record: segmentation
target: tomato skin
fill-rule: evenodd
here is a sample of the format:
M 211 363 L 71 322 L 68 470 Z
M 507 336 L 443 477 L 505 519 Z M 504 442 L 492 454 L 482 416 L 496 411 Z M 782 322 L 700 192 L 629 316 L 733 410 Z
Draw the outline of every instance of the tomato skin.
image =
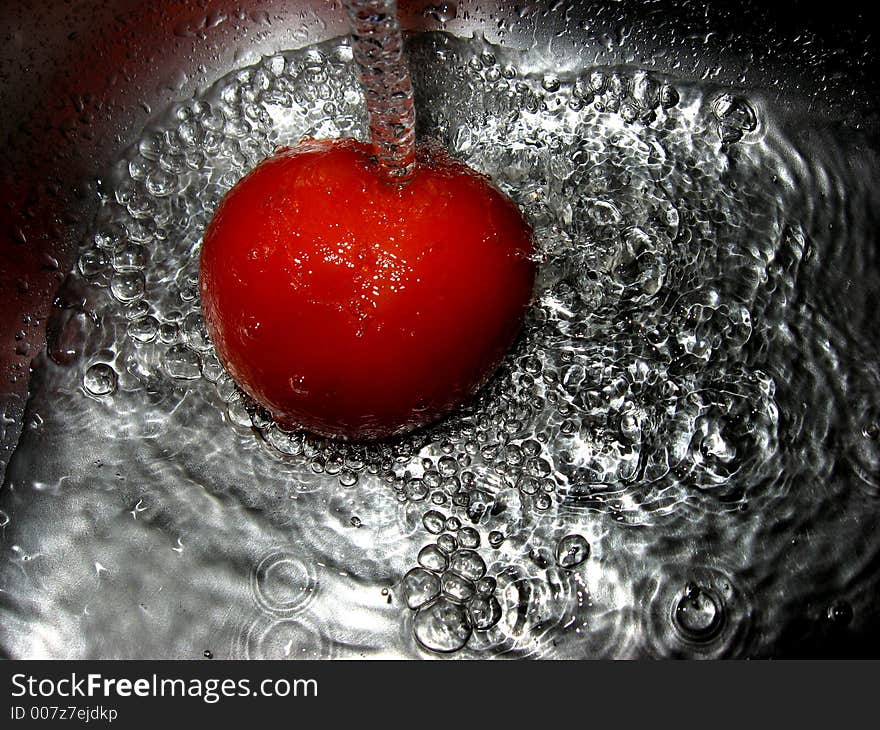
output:
M 345 439 L 375 439 L 406 432 L 441 418 L 471 396 L 489 378 L 518 334 L 534 283 L 532 230 L 516 206 L 484 177 L 441 153 L 422 153 L 412 179 L 404 186 L 384 181 L 368 145 L 352 140 L 306 140 L 261 162 L 224 197 L 205 233 L 201 255 L 200 294 L 207 327 L 221 362 L 237 383 L 284 426 Z

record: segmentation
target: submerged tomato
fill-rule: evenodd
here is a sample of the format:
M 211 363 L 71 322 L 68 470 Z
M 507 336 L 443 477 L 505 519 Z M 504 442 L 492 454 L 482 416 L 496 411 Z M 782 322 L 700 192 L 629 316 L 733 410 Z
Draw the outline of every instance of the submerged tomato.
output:
M 513 202 L 468 167 L 441 154 L 421 159 L 410 182 L 403 186 L 384 181 L 368 145 L 351 140 L 307 141 L 263 161 L 225 196 L 207 230 L 201 255 L 200 289 L 206 323 L 219 357 L 231 376 L 282 424 L 328 436 L 355 439 L 379 438 L 408 431 L 442 417 L 472 395 L 489 377 L 517 336 L 534 282 L 531 229 Z

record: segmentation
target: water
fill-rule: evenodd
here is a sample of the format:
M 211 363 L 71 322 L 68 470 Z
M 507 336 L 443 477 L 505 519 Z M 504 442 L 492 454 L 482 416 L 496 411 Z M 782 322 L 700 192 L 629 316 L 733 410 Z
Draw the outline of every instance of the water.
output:
M 22 441 L 9 466 L 0 505 L 4 549 L 0 572 L 0 645 L 13 657 L 276 657 L 513 656 L 521 657 L 764 656 L 840 646 L 876 626 L 880 442 L 876 318 L 876 146 L 855 131 L 792 111 L 756 94 L 657 76 L 633 68 L 589 67 L 561 77 L 502 47 L 429 33 L 412 40 L 410 49 L 420 137 L 434 139 L 494 180 L 520 204 L 535 228 L 541 258 L 539 281 L 522 340 L 478 399 L 437 427 L 384 444 L 345 445 L 282 430 L 241 394 L 219 365 L 201 319 L 197 283 L 200 237 L 222 195 L 262 157 L 304 135 L 368 137 L 368 125 L 351 49 L 344 40 L 276 56 L 227 76 L 202 95 L 166 110 L 100 184 L 101 211 L 53 311 L 48 349 L 34 375 Z
M 415 114 L 412 83 L 403 49 L 403 40 L 398 18 L 396 0 L 346 0 L 345 5 L 350 19 L 353 55 L 358 70 L 370 124 L 370 139 L 385 176 L 392 180 L 405 181 L 411 176 L 415 165 Z

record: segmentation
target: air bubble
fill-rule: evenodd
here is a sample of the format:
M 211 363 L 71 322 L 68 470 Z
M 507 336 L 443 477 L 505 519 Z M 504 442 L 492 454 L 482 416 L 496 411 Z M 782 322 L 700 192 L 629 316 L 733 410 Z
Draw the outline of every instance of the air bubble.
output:
M 489 531 L 488 539 L 489 545 L 493 548 L 497 549 L 503 544 L 505 537 L 503 533 L 497 530 Z
M 459 634 L 493 623 L 479 647 L 555 656 L 572 644 L 591 654 L 594 642 L 644 630 L 644 649 L 659 656 L 737 656 L 745 653 L 753 604 L 723 575 L 682 563 L 660 564 L 676 541 L 650 542 L 653 529 L 681 541 L 706 534 L 705 517 L 762 510 L 769 498 L 788 505 L 796 490 L 784 479 L 791 444 L 810 444 L 811 428 L 836 435 L 849 451 L 835 464 L 823 450 L 807 449 L 796 470 L 834 496 L 844 488 L 828 474 L 854 474 L 853 481 L 875 483 L 877 426 L 872 368 L 851 367 L 849 338 L 870 308 L 859 299 L 859 286 L 805 290 L 818 270 L 834 284 L 834 269 L 858 258 L 859 226 L 835 223 L 834 239 L 853 245 L 847 256 L 830 254 L 823 232 L 839 200 L 800 221 L 799 197 L 811 192 L 810 169 L 820 171 L 828 190 L 850 193 L 816 155 L 790 160 L 761 139 L 733 158 L 726 145 L 759 128 L 758 108 L 742 96 L 623 67 L 583 69 L 569 81 L 546 68 L 517 69 L 514 52 L 484 42 L 424 36 L 410 40 L 414 69 L 425 102 L 424 129 L 514 197 L 534 227 L 541 273 L 522 339 L 475 401 L 430 431 L 371 447 L 330 443 L 282 430 L 241 393 L 217 359 L 199 313 L 198 254 L 205 228 L 224 193 L 262 157 L 308 133 L 366 137 L 362 100 L 351 67 L 351 48 L 340 43 L 273 56 L 174 108 L 126 155 L 102 188 L 98 221 L 78 260 L 71 287 L 84 293 L 67 313 L 97 347 L 70 346 L 70 359 L 107 347 L 151 408 L 178 407 L 181 419 L 192 413 L 214 448 L 225 436 L 209 431 L 201 409 L 216 409 L 236 430 L 226 436 L 245 450 L 229 476 L 205 487 L 244 496 L 282 526 L 309 505 L 292 498 L 319 487 L 339 490 L 341 525 L 380 527 L 383 509 L 370 490 L 387 489 L 391 510 L 411 534 L 437 539 L 404 584 L 425 583 L 411 607 L 425 612 L 416 624 L 441 629 L 429 607 L 458 620 Z M 589 544 L 578 534 L 555 539 L 594 519 L 639 527 L 619 532 L 620 550 L 598 591 L 587 593 Z M 505 622 L 497 624 L 493 579 L 468 579 L 456 552 L 479 549 L 482 532 L 497 561 Z M 365 531 L 341 530 L 365 561 Z M 646 545 L 653 545 L 648 575 L 631 574 Z M 828 398 L 825 384 L 839 370 L 848 385 Z M 557 614 L 574 623 L 543 641 L 544 626 L 556 629 Z M 724 624 L 712 635 L 714 595 Z M 830 607 L 822 603 L 818 615 L 834 625 Z M 633 607 L 650 615 L 634 628 Z M 782 149 L 785 135 L 774 127 L 773 144 Z M 815 305 L 815 318 L 802 313 L 803 300 Z M 271 479 L 258 460 L 271 458 Z M 275 637 L 299 636 L 291 625 Z M 268 448 L 255 450 L 257 430 Z M 450 597 L 441 597 L 441 572 Z M 378 506 L 366 517 L 363 503 Z
M 204 320 L 200 313 L 190 313 L 184 320 L 182 324 L 183 334 L 187 344 L 192 349 L 199 352 L 205 352 L 210 351 L 212 347 Z
M 485 575 L 486 569 L 485 563 L 478 553 L 473 550 L 467 549 L 462 549 L 453 553 L 450 563 L 450 569 L 461 576 L 471 581 L 477 580 L 481 578 Z
M 851 606 L 847 601 L 841 600 L 836 600 L 828 608 L 826 612 L 826 618 L 832 625 L 838 628 L 842 628 L 848 626 L 851 622 L 853 618 L 853 610 Z
M 432 510 L 427 512 L 423 516 L 423 524 L 427 531 L 433 534 L 439 534 L 443 532 L 446 519 L 442 513 Z
M 447 568 L 448 562 L 447 554 L 440 548 L 436 544 L 426 546 L 419 552 L 418 561 L 421 566 L 429 570 L 437 572 L 442 572 Z
M 544 511 L 550 508 L 552 501 L 548 494 L 544 493 L 536 495 L 534 502 L 536 508 L 540 511 Z
M 449 555 L 457 548 L 457 540 L 452 535 L 446 534 L 438 536 L 436 545 L 446 554 Z
M 137 342 L 142 343 L 148 343 L 155 339 L 158 333 L 159 327 L 158 320 L 154 317 L 149 315 L 129 322 L 128 331 L 129 336 Z
M 675 626 L 684 638 L 690 641 L 701 642 L 709 641 L 720 632 L 724 621 L 724 610 L 719 598 L 709 589 L 690 583 L 686 587 L 675 608 L 674 615 Z
M 564 537 L 558 542 L 556 550 L 556 561 L 559 566 L 563 568 L 570 569 L 576 567 L 586 561 L 590 553 L 590 547 L 588 541 L 581 535 L 575 534 L 571 534 Z
M 476 589 L 479 594 L 486 596 L 491 595 L 495 592 L 497 584 L 496 579 L 488 576 L 480 579 L 476 584 Z
M 459 530 L 458 535 L 458 543 L 464 548 L 477 548 L 480 544 L 480 536 L 478 531 L 470 527 L 464 527 Z
M 745 133 L 755 130 L 757 126 L 757 115 L 747 100 L 729 93 L 722 93 L 714 99 L 711 105 L 712 111 L 718 121 L 718 132 L 723 142 L 735 142 L 742 138 Z
M 402 584 L 403 597 L 408 607 L 412 609 L 417 609 L 436 598 L 440 593 L 440 580 L 438 576 L 422 568 L 414 568 L 405 575 Z
M 468 617 L 466 608 L 445 598 L 441 597 L 428 606 L 420 608 L 414 619 L 413 626 L 413 633 L 418 642 L 428 650 L 440 653 L 448 653 L 457 651 L 464 647 L 471 635 L 472 630 Z
M 145 282 L 143 273 L 139 272 L 125 272 L 115 274 L 111 279 L 110 286 L 113 296 L 122 303 L 128 303 L 143 296 L 145 289 Z
M 557 76 L 551 75 L 546 75 L 542 80 L 542 87 L 545 91 L 552 92 L 558 91 L 560 87 L 560 82 Z
M 200 362 L 198 354 L 183 345 L 174 345 L 166 351 L 163 360 L 163 364 L 166 371 L 172 378 L 187 380 L 197 379 L 200 375 Z
M 90 278 L 96 276 L 104 271 L 108 265 L 109 261 L 106 252 L 100 249 L 93 248 L 85 250 L 80 256 L 78 262 L 78 267 L 83 276 Z
M 456 473 L 458 466 L 454 458 L 447 456 L 439 458 L 438 465 L 438 471 L 441 477 L 451 477 Z
M 92 395 L 97 396 L 103 396 L 112 394 L 116 390 L 117 384 L 117 376 L 116 372 L 110 365 L 103 363 L 99 363 L 89 367 L 84 376 L 83 381 L 83 385 L 86 391 Z
M 470 600 L 475 594 L 475 588 L 471 580 L 455 572 L 445 572 L 441 577 L 441 589 L 442 595 L 449 599 L 458 603 L 464 603 Z
M 413 502 L 419 502 L 424 500 L 428 495 L 428 489 L 421 479 L 411 479 L 406 484 L 404 488 L 404 493 L 409 500 Z
M 673 107 L 679 103 L 680 97 L 678 92 L 672 85 L 665 81 L 660 87 L 659 96 L 659 100 L 661 105 L 665 110 Z
M 498 600 L 493 595 L 479 595 L 472 600 L 468 605 L 468 610 L 473 628 L 477 631 L 486 631 L 496 625 L 502 617 L 502 610 Z

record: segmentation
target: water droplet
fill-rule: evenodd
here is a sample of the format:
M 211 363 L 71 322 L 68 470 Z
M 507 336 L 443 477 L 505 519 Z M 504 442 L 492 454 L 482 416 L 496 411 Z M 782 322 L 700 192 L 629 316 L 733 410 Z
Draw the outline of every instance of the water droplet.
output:
M 423 13 L 441 23 L 445 23 L 456 18 L 457 14 L 457 3 L 453 1 L 447 2 L 440 2 L 426 6 Z

